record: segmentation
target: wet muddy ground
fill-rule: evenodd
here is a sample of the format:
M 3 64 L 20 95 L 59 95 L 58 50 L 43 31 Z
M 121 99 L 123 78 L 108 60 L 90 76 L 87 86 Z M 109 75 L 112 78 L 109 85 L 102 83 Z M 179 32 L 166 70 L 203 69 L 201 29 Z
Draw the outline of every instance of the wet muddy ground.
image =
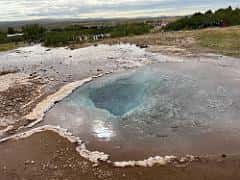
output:
M 150 168 L 143 168 L 139 167 L 131 168 L 116 168 L 102 163 L 99 167 L 94 167 L 92 163 L 82 158 L 75 150 L 75 146 L 65 139 L 53 132 L 47 131 L 48 132 L 38 133 L 29 138 L 16 141 L 10 141 L 0 145 L 0 180 L 21 180 L 23 179 L 30 180 L 34 179 L 39 180 L 48 180 L 52 179 L 56 180 L 77 180 L 81 179 L 88 180 L 92 180 L 96 179 L 103 180 L 116 180 L 120 179 L 133 180 L 156 180 L 160 179 L 167 180 L 193 180 L 191 179 L 200 180 L 238 180 L 240 176 L 239 170 L 240 166 L 240 158 L 227 156 L 210 158 L 202 158 L 201 161 L 193 162 L 190 164 L 182 164 L 162 166 L 157 166 Z

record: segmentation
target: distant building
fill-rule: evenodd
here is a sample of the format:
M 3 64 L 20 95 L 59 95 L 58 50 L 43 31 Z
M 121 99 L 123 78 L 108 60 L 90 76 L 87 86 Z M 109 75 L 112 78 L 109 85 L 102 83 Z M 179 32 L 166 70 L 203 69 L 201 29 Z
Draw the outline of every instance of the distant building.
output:
M 25 35 L 22 33 L 16 33 L 14 34 L 7 34 L 7 37 L 17 37 Z
M 90 39 L 94 41 L 102 40 L 103 39 L 112 37 L 111 36 L 111 34 L 109 33 L 105 34 L 101 33 L 100 34 L 96 34 L 88 36 L 87 35 L 83 35 L 77 36 L 75 40 L 77 40 L 81 42 L 86 41 L 88 41 Z
M 101 40 L 102 39 L 111 37 L 111 34 L 95 34 L 97 35 L 93 35 L 92 38 L 94 41 Z
M 154 27 L 152 31 L 155 32 L 160 30 L 168 24 L 169 23 L 162 21 L 164 20 L 159 20 L 161 21 L 156 21 L 152 23 L 153 27 Z

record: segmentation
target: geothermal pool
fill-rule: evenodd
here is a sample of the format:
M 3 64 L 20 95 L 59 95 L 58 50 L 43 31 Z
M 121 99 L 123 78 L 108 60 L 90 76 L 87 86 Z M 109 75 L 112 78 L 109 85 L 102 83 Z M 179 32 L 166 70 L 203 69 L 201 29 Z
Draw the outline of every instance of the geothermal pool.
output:
M 188 154 L 197 155 L 228 153 L 238 153 L 240 148 L 240 98 L 239 83 L 240 75 L 227 70 L 222 71 L 224 67 L 203 63 L 189 63 L 159 63 L 142 67 L 136 70 L 132 70 L 122 73 L 101 77 L 78 88 L 69 96 L 57 104 L 46 115 L 44 121 L 39 125 L 58 125 L 71 131 L 74 135 L 79 137 L 86 142 L 87 147 L 91 150 L 97 150 L 110 154 L 112 159 L 117 160 L 140 159 L 156 155 L 184 155 Z

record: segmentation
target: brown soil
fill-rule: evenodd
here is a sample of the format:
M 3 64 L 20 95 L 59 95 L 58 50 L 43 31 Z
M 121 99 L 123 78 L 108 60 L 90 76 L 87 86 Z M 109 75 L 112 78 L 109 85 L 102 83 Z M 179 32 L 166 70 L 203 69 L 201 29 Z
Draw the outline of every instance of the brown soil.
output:
M 4 71 L 0 71 L 0 76 L 1 76 L 12 73 L 17 73 L 19 71 L 17 70 L 2 70 Z
M 226 157 L 210 159 L 203 159 L 200 161 L 189 164 L 180 165 L 156 166 L 152 168 L 142 168 L 138 167 L 134 168 L 115 168 L 109 165 L 102 164 L 95 168 L 92 163 L 82 158 L 75 150 L 75 145 L 74 145 L 54 132 L 46 131 L 47 132 L 38 133 L 28 138 L 16 141 L 13 140 L 0 144 L 0 180 L 33 180 L 48 180 L 52 179 L 77 180 L 83 179 L 86 180 L 90 179 L 119 180 L 117 179 L 140 180 L 142 179 L 147 180 L 185 180 L 189 179 L 200 180 L 236 180 L 240 178 L 240 157 Z

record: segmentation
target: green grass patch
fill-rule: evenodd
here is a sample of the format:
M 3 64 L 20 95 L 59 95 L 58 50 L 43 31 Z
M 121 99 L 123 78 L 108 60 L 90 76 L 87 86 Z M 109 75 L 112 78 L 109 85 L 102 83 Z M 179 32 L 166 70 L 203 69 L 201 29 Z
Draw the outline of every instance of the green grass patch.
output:
M 221 28 L 199 31 L 199 33 L 196 38 L 200 46 L 215 50 L 216 51 L 223 54 L 228 55 L 240 57 L 240 27 L 236 27 L 232 28 L 227 28 L 221 29 Z
M 2 43 L 4 44 L 0 44 L 0 51 L 6 51 L 11 50 L 17 48 L 17 47 L 15 43 Z

